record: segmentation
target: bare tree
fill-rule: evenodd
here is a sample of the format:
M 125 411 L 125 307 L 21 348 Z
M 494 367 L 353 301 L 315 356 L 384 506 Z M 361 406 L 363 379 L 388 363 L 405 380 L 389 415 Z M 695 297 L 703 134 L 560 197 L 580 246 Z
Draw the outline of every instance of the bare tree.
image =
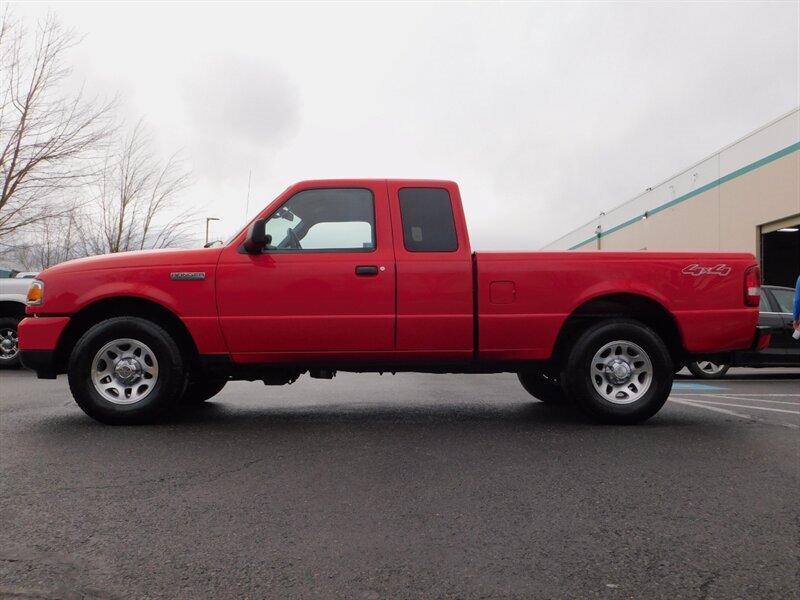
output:
M 0 252 L 0 263 L 11 265 L 23 270 L 38 271 L 68 260 L 85 256 L 79 237 L 80 231 L 76 213 L 72 214 L 54 217 L 31 225 L 27 230 L 27 235 L 23 237 L 18 237 L 13 245 L 7 246 L 4 252 Z
M 186 241 L 195 216 L 192 210 L 181 210 L 177 203 L 179 195 L 189 184 L 190 174 L 177 154 L 161 162 L 151 151 L 152 139 L 140 121 L 125 138 L 120 140 L 114 153 L 108 156 L 96 185 L 97 191 L 95 198 L 88 208 L 88 218 L 82 219 L 79 225 L 86 255 L 175 246 Z
M 29 35 L 20 24 L 13 21 L 7 9 L 0 17 L 0 243 L 8 247 L 13 236 L 48 219 L 69 215 L 74 208 L 72 192 L 96 175 L 98 160 L 104 153 L 104 144 L 112 131 L 111 114 L 114 102 L 88 101 L 80 91 L 73 96 L 63 95 L 62 86 L 70 71 L 64 64 L 64 54 L 75 44 L 75 35 L 70 31 L 64 30 L 52 14 L 39 23 L 33 36 Z

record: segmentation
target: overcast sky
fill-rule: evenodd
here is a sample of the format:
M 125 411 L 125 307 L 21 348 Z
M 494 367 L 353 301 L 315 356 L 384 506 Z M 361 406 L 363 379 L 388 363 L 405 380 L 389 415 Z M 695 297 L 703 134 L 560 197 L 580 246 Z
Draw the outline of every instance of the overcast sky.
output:
M 85 38 L 70 54 L 74 82 L 101 96 L 121 95 L 121 112 L 131 124 L 142 117 L 154 133 L 160 153 L 182 150 L 192 165 L 195 181 L 182 200 L 197 206 L 202 215 L 222 218 L 214 233 L 223 237 L 244 225 L 249 171 L 253 172 L 248 219 L 295 180 L 334 177 L 416 177 L 453 179 L 460 183 L 474 248 L 483 249 L 536 249 L 800 105 L 800 2 L 672 3 L 257 4 L 253 3 L 12 4 L 13 13 L 31 25 L 49 10 Z

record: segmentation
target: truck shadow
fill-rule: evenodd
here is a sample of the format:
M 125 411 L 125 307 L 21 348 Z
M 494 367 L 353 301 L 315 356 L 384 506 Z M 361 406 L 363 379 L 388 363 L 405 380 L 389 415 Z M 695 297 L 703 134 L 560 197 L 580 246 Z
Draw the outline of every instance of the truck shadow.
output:
M 164 419 L 163 424 L 196 424 L 234 422 L 241 420 L 277 423 L 403 423 L 426 424 L 468 422 L 482 423 L 503 422 L 539 422 L 573 424 L 586 424 L 585 418 L 569 408 L 548 406 L 538 402 L 508 405 L 500 407 L 483 404 L 477 404 L 383 405 L 378 403 L 305 405 L 301 406 L 262 407 L 254 406 L 245 407 L 228 405 L 224 402 L 210 402 L 203 405 L 173 412 Z
M 54 416 L 40 423 L 38 428 L 58 431 L 73 430 L 82 431 L 98 428 L 114 431 L 144 431 L 177 433 L 181 431 L 211 430 L 232 432 L 249 430 L 267 432 L 271 429 L 345 427 L 354 431 L 399 426 L 424 430 L 451 427 L 469 429 L 499 429 L 523 431 L 551 430 L 595 430 L 602 431 L 670 428 L 696 425 L 697 421 L 686 415 L 671 413 L 657 415 L 645 423 L 632 427 L 603 425 L 590 422 L 581 414 L 570 407 L 552 406 L 537 402 L 521 402 L 497 404 L 458 403 L 400 404 L 363 403 L 265 406 L 254 404 L 227 403 L 223 400 L 173 411 L 152 424 L 128 426 L 108 426 L 95 422 L 77 409 L 68 415 Z
M 236 428 L 240 426 L 253 427 L 320 425 L 332 424 L 369 427 L 383 425 L 432 426 L 463 424 L 472 427 L 500 427 L 514 429 L 551 429 L 555 427 L 565 429 L 620 429 L 590 422 L 585 416 L 568 406 L 553 406 L 538 402 L 519 402 L 503 404 L 448 403 L 444 404 L 383 404 L 379 403 L 341 404 L 332 403 L 308 406 L 254 406 L 242 407 L 222 402 L 212 402 L 171 413 L 154 427 L 184 425 L 205 427 Z M 691 419 L 673 414 L 660 414 L 640 426 L 651 428 L 672 427 L 692 424 Z

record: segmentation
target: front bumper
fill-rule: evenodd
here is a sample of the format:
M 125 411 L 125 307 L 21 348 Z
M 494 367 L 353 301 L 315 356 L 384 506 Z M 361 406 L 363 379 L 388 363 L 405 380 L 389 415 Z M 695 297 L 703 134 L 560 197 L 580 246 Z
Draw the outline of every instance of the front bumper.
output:
M 21 321 L 18 327 L 20 358 L 23 365 L 27 368 L 35 371 L 38 377 L 44 379 L 54 379 L 58 373 L 58 369 L 56 352 L 60 338 L 69 322 L 69 317 L 27 317 Z
M 35 371 L 39 379 L 55 379 L 58 373 L 56 361 L 56 355 L 55 351 L 43 350 L 20 350 L 20 360 L 25 368 Z

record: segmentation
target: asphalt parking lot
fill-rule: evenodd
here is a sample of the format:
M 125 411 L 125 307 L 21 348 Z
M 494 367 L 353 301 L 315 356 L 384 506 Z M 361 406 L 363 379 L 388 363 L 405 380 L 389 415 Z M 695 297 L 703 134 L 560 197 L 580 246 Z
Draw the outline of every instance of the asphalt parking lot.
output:
M 800 371 L 741 371 L 719 382 L 701 382 L 680 376 L 667 406 L 647 424 L 633 427 L 590 426 L 569 411 L 531 401 L 513 376 L 339 375 L 333 382 L 302 379 L 288 388 L 233 382 L 210 405 L 184 412 L 157 426 L 109 428 L 89 420 L 70 399 L 65 379 L 39 382 L 28 372 L 0 372 L 0 597 L 5 598 L 699 598 L 800 598 Z

